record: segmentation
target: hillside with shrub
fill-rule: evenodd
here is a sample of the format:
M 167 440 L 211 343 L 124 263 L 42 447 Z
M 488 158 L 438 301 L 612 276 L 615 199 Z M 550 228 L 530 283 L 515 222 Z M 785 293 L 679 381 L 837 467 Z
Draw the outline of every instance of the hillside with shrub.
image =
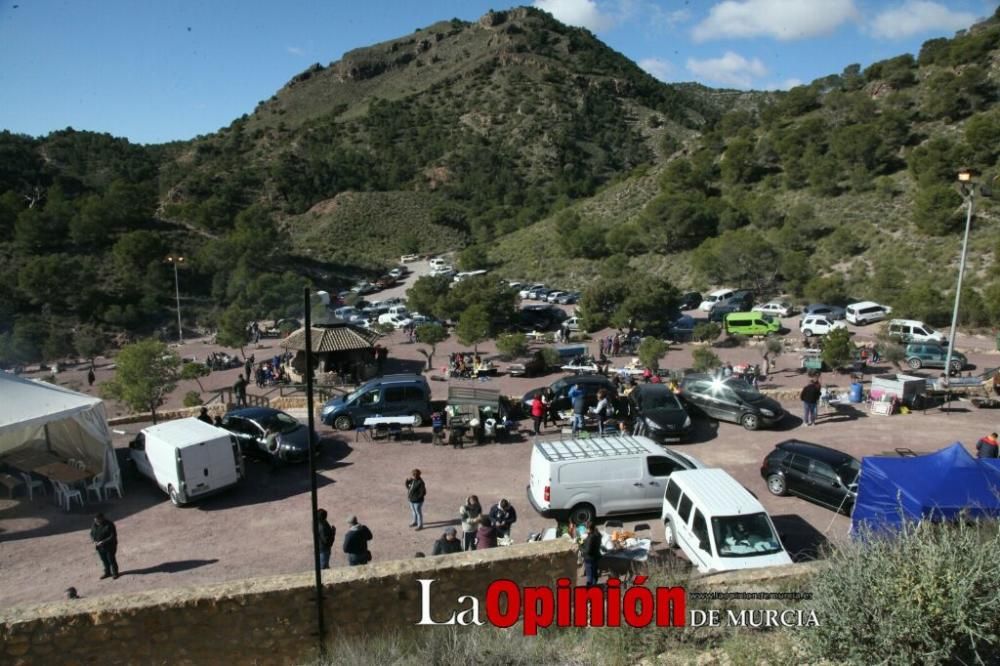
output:
M 827 302 L 862 296 L 887 301 L 904 314 L 939 324 L 948 313 L 965 207 L 953 179 L 960 165 L 977 168 L 982 183 L 993 183 L 1000 143 L 1000 110 L 996 106 L 1000 25 L 994 16 L 955 38 L 929 40 L 916 57 L 900 56 L 862 68 L 857 65 L 784 93 L 717 91 L 693 84 L 663 85 L 583 29 L 567 27 L 538 9 L 490 12 L 477 22 L 444 21 L 388 42 L 352 51 L 333 64 L 312 66 L 230 126 L 190 141 L 151 146 L 70 128 L 36 138 L 0 132 L 0 356 L 6 364 L 58 358 L 125 334 L 148 334 L 173 324 L 172 255 L 186 257 L 179 273 L 186 325 L 213 329 L 219 321 L 295 315 L 302 285 L 333 290 L 385 268 L 401 253 L 458 250 L 462 269 L 488 267 L 504 277 L 550 280 L 562 287 L 583 287 L 600 278 L 620 284 L 636 271 L 651 276 L 651 294 L 723 284 Z M 963 323 L 985 326 L 1000 316 L 994 203 L 978 196 Z

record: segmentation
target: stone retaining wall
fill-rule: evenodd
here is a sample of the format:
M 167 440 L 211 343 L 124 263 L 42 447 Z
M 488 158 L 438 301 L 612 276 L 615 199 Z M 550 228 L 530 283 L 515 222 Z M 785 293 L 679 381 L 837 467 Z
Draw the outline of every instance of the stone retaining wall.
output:
M 13 665 L 46 664 L 299 664 L 314 658 L 316 617 L 313 573 L 253 579 L 194 588 L 178 588 L 6 609 L 0 611 L 0 663 Z M 328 640 L 334 644 L 338 637 L 411 629 L 421 617 L 421 589 L 417 579 L 435 579 L 430 595 L 437 622 L 468 605 L 457 606 L 458 596 L 471 595 L 483 602 L 488 585 L 496 579 L 510 578 L 525 586 L 553 586 L 558 577 L 577 577 L 577 547 L 567 539 L 457 554 L 333 569 L 323 572 L 325 625 Z

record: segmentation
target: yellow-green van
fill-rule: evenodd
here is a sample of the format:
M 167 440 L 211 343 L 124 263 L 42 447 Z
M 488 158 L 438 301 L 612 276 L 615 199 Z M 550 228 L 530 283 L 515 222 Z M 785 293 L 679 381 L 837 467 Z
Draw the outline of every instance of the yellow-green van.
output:
M 724 322 L 724 329 L 727 334 L 738 334 L 746 336 L 765 336 L 780 331 L 781 324 L 779 320 L 759 312 L 737 312 L 726 315 Z

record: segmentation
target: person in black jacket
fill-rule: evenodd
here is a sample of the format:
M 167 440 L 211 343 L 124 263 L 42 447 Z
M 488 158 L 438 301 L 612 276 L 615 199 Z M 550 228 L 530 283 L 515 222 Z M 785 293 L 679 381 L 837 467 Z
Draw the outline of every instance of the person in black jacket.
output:
M 363 565 L 372 560 L 371 552 L 368 549 L 368 542 L 373 539 L 373 535 L 367 526 L 358 523 L 357 517 L 352 515 L 348 519 L 349 528 L 345 536 L 343 544 L 343 552 L 347 554 L 348 558 L 348 564 L 352 566 Z
M 433 549 L 432 555 L 438 555 L 456 553 L 462 552 L 462 542 L 457 539 L 457 530 L 450 526 L 443 534 L 441 538 L 435 541 Z
M 111 577 L 115 579 L 119 578 L 119 570 L 116 558 L 117 544 L 117 534 L 115 525 L 102 514 L 98 513 L 95 517 L 90 533 L 90 537 L 95 546 L 104 568 L 104 573 L 100 579 Z
M 516 511 L 511 503 L 506 499 L 501 499 L 498 504 L 492 506 L 489 513 L 489 518 L 499 537 L 509 537 L 512 525 L 517 519 Z
M 800 394 L 800 398 L 803 404 L 804 415 L 803 420 L 806 426 L 810 426 L 815 425 L 818 403 L 821 396 L 821 390 L 819 382 L 819 378 L 814 376 L 810 381 L 802 390 Z
M 324 509 L 317 510 L 317 523 L 319 555 L 320 565 L 321 569 L 330 569 L 329 565 L 332 548 L 335 542 L 336 530 L 327 520 L 328 512 Z
M 422 509 L 424 500 L 426 493 L 426 487 L 419 469 L 413 469 L 411 473 L 411 477 L 406 480 L 405 485 L 407 489 L 407 497 L 410 505 L 412 516 L 412 521 L 409 526 L 414 527 L 418 530 L 423 530 L 423 522 Z
M 587 536 L 581 545 L 581 552 L 584 564 L 584 570 L 587 586 L 593 586 L 597 584 L 598 572 L 598 562 L 602 554 L 602 539 L 600 534 L 597 530 L 594 521 L 589 521 L 586 526 L 588 532 Z

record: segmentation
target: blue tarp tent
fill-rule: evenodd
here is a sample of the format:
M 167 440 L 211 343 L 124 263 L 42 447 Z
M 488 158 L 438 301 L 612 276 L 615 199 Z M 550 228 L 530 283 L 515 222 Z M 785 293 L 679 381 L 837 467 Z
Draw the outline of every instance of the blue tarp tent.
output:
M 852 516 L 851 534 L 858 535 L 860 527 L 876 532 L 897 531 L 904 520 L 917 521 L 926 518 L 933 520 L 949 520 L 964 511 L 971 516 L 1000 516 L 1000 459 L 978 459 L 969 454 L 959 442 L 932 454 L 903 458 L 881 457 L 865 457 L 862 461 L 858 492 Z

